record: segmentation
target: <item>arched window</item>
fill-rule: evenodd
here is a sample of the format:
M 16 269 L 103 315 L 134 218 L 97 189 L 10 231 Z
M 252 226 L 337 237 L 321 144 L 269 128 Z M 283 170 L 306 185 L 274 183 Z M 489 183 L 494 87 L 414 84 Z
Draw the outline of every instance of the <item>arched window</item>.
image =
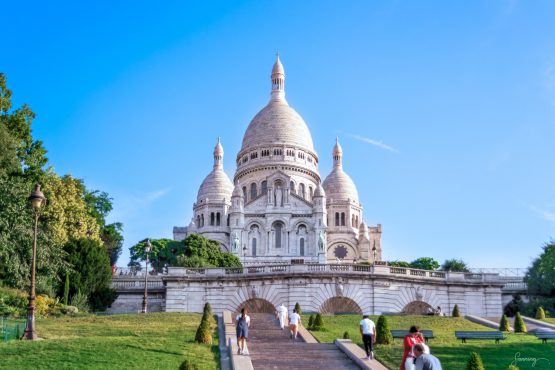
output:
M 197 227 L 201 227 L 200 221 L 201 223 L 200 215 L 197 215 Z
M 312 186 L 309 186 L 309 200 L 312 200 L 313 198 L 313 190 Z
M 282 246 L 282 235 L 283 225 L 281 222 L 277 222 L 274 224 L 275 240 L 275 248 L 281 248 Z
M 305 187 L 305 185 L 301 183 L 299 186 L 299 196 L 300 196 L 304 199 L 306 198 Z
M 250 199 L 252 200 L 256 198 L 257 194 L 257 187 L 256 183 L 251 183 L 250 188 Z
M 304 244 L 305 240 L 306 239 L 302 238 L 300 240 L 300 248 L 299 250 L 300 256 L 304 256 Z
M 210 217 L 210 225 L 213 226 L 214 226 L 215 217 L 214 212 L 211 212 Z
M 261 193 L 263 194 L 267 194 L 267 181 L 262 181 L 261 186 Z
M 353 213 L 351 223 L 352 227 L 356 227 L 355 224 L 355 216 Z
M 258 239 L 254 238 L 252 240 L 252 256 L 256 256 L 257 254 L 257 240 Z
M 216 215 L 216 226 L 220 226 L 221 220 L 220 212 L 217 212 Z
M 228 214 L 227 217 L 227 226 L 230 226 L 230 214 Z
M 339 226 L 340 224 L 340 217 L 338 212 L 336 212 L 335 215 L 335 226 Z
M 296 193 L 295 184 L 292 180 L 290 183 L 290 192 L 294 194 Z
M 202 214 L 201 217 L 201 227 L 205 226 L 204 225 L 204 214 Z
M 345 226 L 346 225 L 345 220 L 345 214 L 343 211 L 341 214 L 341 226 Z
M 247 189 L 244 185 L 242 189 L 243 191 L 243 195 L 245 203 L 247 200 Z
M 355 227 L 358 227 L 359 223 L 359 219 L 358 214 L 355 218 Z

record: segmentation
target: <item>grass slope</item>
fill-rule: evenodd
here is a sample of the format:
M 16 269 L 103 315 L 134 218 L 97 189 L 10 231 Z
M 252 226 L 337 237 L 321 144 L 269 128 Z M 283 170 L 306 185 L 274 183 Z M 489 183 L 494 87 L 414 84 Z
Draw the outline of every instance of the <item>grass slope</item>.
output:
M 177 369 L 185 358 L 189 358 L 201 369 L 219 369 L 218 341 L 215 332 L 213 346 L 194 344 L 195 332 L 201 319 L 201 314 L 163 313 L 149 313 L 145 315 L 129 315 L 53 318 L 36 320 L 38 335 L 45 340 L 33 342 L 13 341 L 0 345 L 1 360 L 0 368 L 13 369 L 166 369 Z
M 543 345 L 534 335 L 514 334 L 509 334 L 507 339 L 497 344 L 493 341 L 468 341 L 465 345 L 455 338 L 454 332 L 458 330 L 472 330 L 479 331 L 492 330 L 466 320 L 462 318 L 425 316 L 388 316 L 390 329 L 408 329 L 412 325 L 418 325 L 422 329 L 432 329 L 435 337 L 428 342 L 432 353 L 440 359 L 444 369 L 453 370 L 465 370 L 466 362 L 472 351 L 479 353 L 487 370 L 505 370 L 514 360 L 520 369 L 555 369 L 555 340 Z M 361 316 L 355 315 L 338 315 L 336 316 L 324 316 L 326 331 L 313 331 L 312 334 L 321 342 L 332 342 L 337 338 L 342 338 L 344 332 L 348 331 L 352 340 L 362 346 L 362 342 L 358 327 Z M 402 339 L 395 339 L 395 343 L 391 345 L 378 345 L 375 349 L 376 358 L 390 369 L 398 369 L 401 362 L 403 352 Z M 303 322 L 308 323 L 308 315 L 303 315 Z M 371 316 L 372 321 L 377 322 L 377 316 Z

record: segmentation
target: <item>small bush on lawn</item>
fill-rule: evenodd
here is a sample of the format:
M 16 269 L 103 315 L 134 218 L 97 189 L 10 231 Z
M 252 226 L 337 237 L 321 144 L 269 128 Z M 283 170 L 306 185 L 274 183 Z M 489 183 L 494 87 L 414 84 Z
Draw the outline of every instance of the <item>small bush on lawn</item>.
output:
M 301 315 L 302 313 L 302 311 L 299 303 L 297 302 L 294 307 L 295 310 L 297 314 Z
M 321 314 L 319 313 L 317 313 L 314 320 L 312 327 L 312 330 L 316 331 L 320 331 L 324 330 L 324 322 Z
M 466 370 L 485 370 L 484 366 L 480 357 L 478 353 L 474 352 L 472 352 L 469 359 L 468 360 Z
M 185 359 L 181 364 L 179 368 L 179 370 L 197 370 L 197 367 L 193 365 L 193 364 L 189 359 Z
M 514 332 L 517 333 L 526 333 L 527 331 L 527 329 L 523 319 L 519 312 L 517 312 L 515 316 L 514 323 Z
M 310 315 L 308 322 L 308 329 L 312 329 L 314 322 L 314 316 L 312 315 Z
M 345 331 L 343 334 L 343 339 L 350 339 L 350 336 L 348 331 Z
M 195 339 L 196 342 L 199 343 L 208 344 L 212 344 L 212 336 L 211 336 L 209 323 L 205 320 L 201 320 L 201 322 L 196 332 Z
M 390 331 L 389 324 L 387 319 L 384 315 L 380 315 L 377 322 L 376 329 L 376 343 L 381 344 L 389 344 L 393 343 L 393 338 Z
M 452 312 L 452 316 L 455 317 L 461 317 L 461 314 L 459 308 L 457 304 L 455 304 L 455 305 Z
M 202 321 L 206 321 L 208 324 L 210 329 L 215 328 L 216 326 L 216 321 L 214 317 L 210 312 L 205 310 L 202 317 Z
M 508 321 L 506 315 L 502 315 L 502 317 L 500 321 L 499 330 L 505 332 L 509 332 L 510 330 L 509 322 Z
M 537 309 L 535 318 L 541 320 L 545 319 L 546 318 L 545 311 L 542 306 L 538 307 Z
M 57 303 L 55 299 L 47 296 L 45 295 L 40 295 L 36 297 L 35 306 L 36 304 L 36 311 L 35 311 L 38 316 L 47 317 L 56 304 Z
M 28 302 L 28 294 L 15 289 L 0 287 L 0 316 L 15 317 L 25 316 L 26 314 Z

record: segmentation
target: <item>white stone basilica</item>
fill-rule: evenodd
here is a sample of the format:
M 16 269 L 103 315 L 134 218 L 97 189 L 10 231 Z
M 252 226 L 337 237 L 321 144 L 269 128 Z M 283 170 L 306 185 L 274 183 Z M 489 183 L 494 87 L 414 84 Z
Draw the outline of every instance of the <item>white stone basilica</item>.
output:
M 310 132 L 302 117 L 286 102 L 284 89 L 285 77 L 284 70 L 278 56 L 271 73 L 271 97 L 269 102 L 251 121 L 244 135 L 241 149 L 236 158 L 237 168 L 232 182 L 223 169 L 223 148 L 219 139 L 214 150 L 214 167 L 201 184 L 193 208 L 194 215 L 188 227 L 173 227 L 174 240 L 183 240 L 188 234 L 197 233 L 220 243 L 222 249 L 237 255 L 245 265 L 277 263 L 321 263 L 343 261 L 372 261 L 381 259 L 381 224 L 369 228 L 363 220 L 363 207 L 359 202 L 358 191 L 353 181 L 344 171 L 342 165 L 342 148 L 337 140 L 333 150 L 333 170 L 322 183 L 318 170 L 318 156 L 314 148 Z

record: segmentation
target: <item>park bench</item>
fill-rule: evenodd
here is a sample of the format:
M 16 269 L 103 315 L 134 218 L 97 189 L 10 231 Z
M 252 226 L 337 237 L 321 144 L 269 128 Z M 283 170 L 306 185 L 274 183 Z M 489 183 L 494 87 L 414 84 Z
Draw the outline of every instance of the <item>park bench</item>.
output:
M 457 339 L 461 339 L 462 343 L 466 343 L 466 339 L 485 340 L 495 340 L 496 343 L 499 343 L 499 340 L 503 340 L 506 339 L 501 331 L 455 331 L 455 335 Z
M 547 343 L 547 340 L 550 339 L 555 339 L 555 331 L 553 330 L 544 329 L 540 329 L 536 331 L 535 334 L 538 339 L 542 339 L 542 343 Z
M 396 329 L 392 330 L 390 330 L 391 333 L 393 338 L 404 338 L 409 332 L 408 330 L 400 329 L 402 330 Z M 427 339 L 432 339 L 434 338 L 432 330 L 420 330 L 426 342 L 429 340 Z

